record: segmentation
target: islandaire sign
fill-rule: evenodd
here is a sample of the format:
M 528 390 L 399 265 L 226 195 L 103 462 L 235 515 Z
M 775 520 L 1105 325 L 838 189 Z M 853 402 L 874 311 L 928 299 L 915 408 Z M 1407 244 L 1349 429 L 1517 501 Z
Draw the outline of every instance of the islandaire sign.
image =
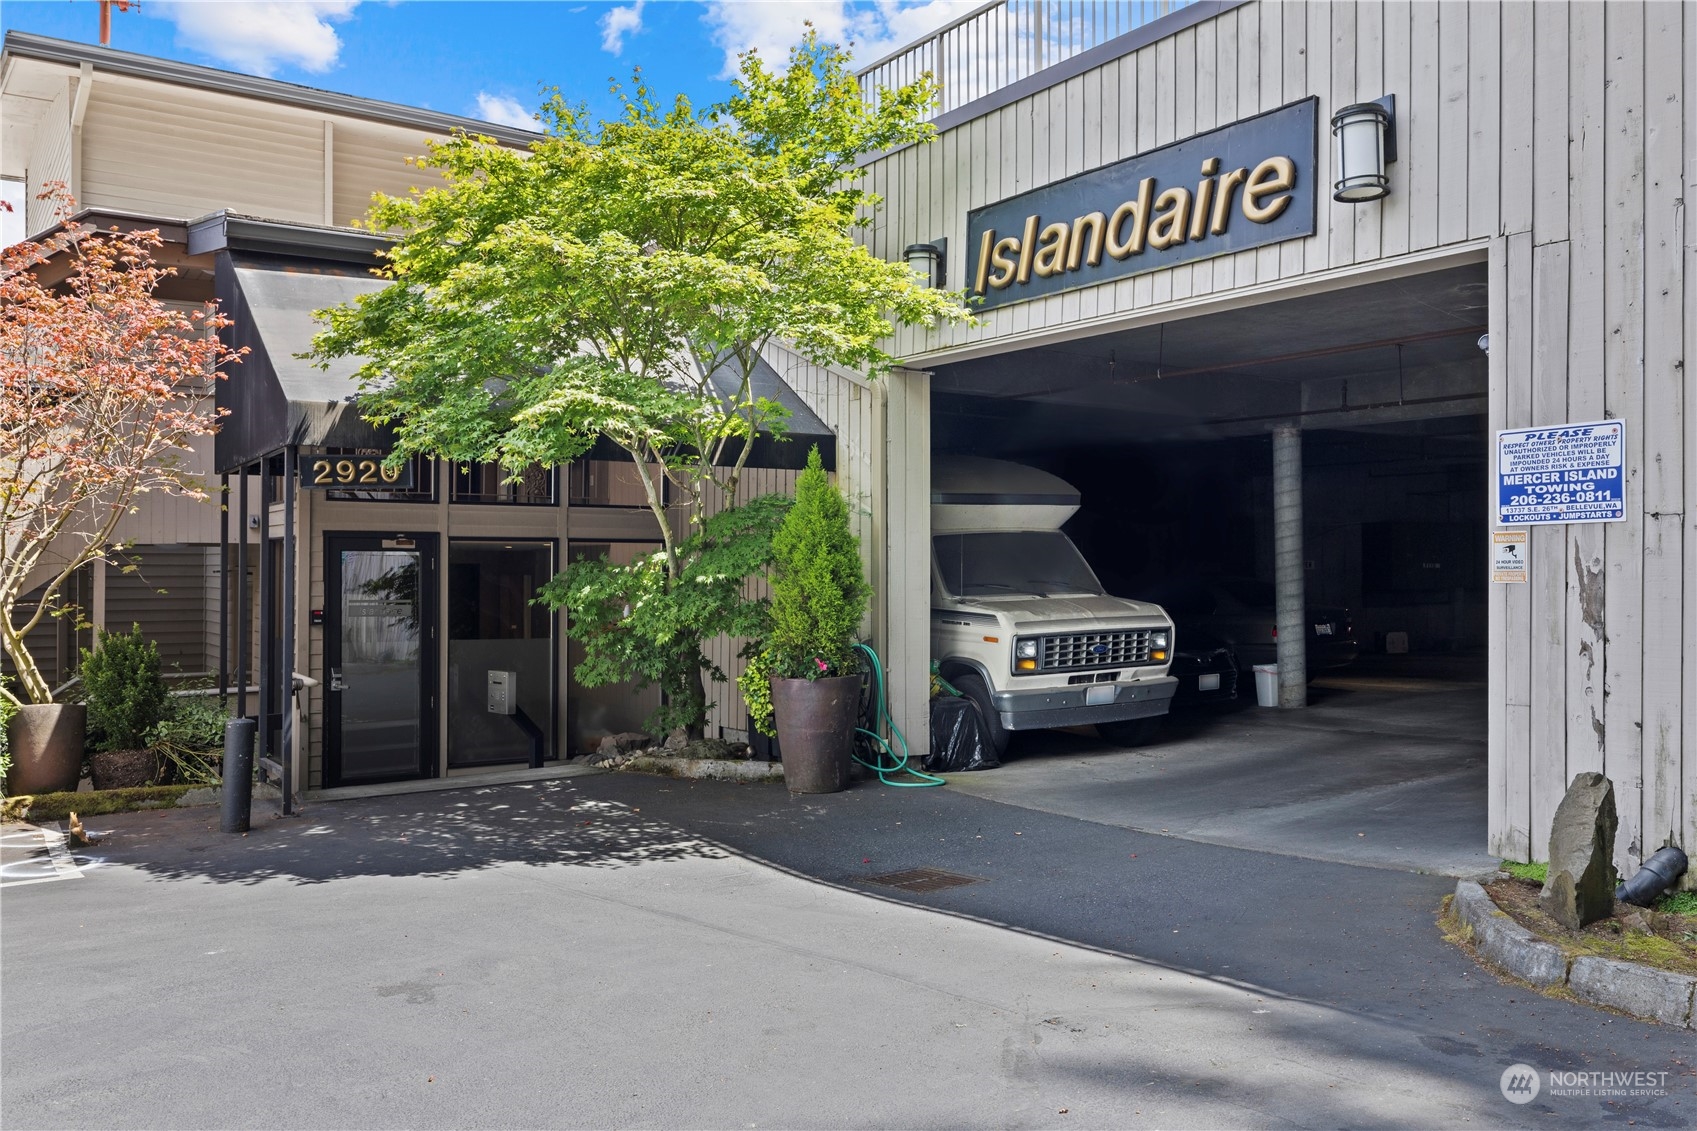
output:
M 1317 98 L 1309 99 L 971 211 L 968 216 L 968 294 L 981 309 L 1314 234 L 1317 208 Z

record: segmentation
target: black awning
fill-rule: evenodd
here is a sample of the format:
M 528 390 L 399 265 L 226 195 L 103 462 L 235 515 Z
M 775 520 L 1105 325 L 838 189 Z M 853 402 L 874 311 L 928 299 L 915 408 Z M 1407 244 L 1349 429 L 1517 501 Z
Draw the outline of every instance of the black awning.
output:
M 763 357 L 756 362 L 750 383 L 750 395 L 756 399 L 763 398 L 782 405 L 790 414 L 783 427 L 784 435 L 779 438 L 765 432 L 756 434 L 748 466 L 799 470 L 805 467 L 809 448 L 816 444 L 819 448 L 825 469 L 834 471 L 836 438 L 833 432 Z M 713 377 L 715 387 L 727 402 L 739 389 L 742 370 L 733 358 L 726 358 Z M 724 462 L 734 462 L 740 447 L 732 444 Z
M 309 351 L 314 336 L 323 328 L 314 311 L 350 303 L 358 296 L 382 289 L 389 283 L 351 265 L 224 252 L 217 257 L 215 287 L 221 310 L 234 323 L 225 331 L 231 344 L 251 351 L 241 364 L 229 367 L 227 379 L 218 383 L 217 403 L 229 411 L 214 442 L 217 470 L 226 473 L 286 447 L 303 445 L 384 449 L 392 444 L 390 433 L 363 420 L 352 398 L 358 392 L 354 374 L 364 360 L 353 356 L 333 359 L 326 370 L 295 355 Z
M 355 373 L 365 359 L 351 356 L 331 360 L 327 369 L 298 356 L 310 350 L 312 339 L 323 327 L 314 312 L 352 302 L 356 297 L 382 289 L 389 283 L 352 264 L 226 251 L 217 258 L 216 291 L 222 312 L 233 321 L 226 330 L 231 346 L 249 348 L 249 355 L 218 384 L 217 404 L 229 410 L 215 441 L 216 470 L 227 473 L 290 446 L 314 446 L 387 449 L 394 443 L 391 431 L 363 420 L 357 407 Z M 791 412 L 781 438 L 763 432 L 755 437 L 748 466 L 787 469 L 804 468 L 809 448 L 817 443 L 826 469 L 835 469 L 835 435 L 764 359 L 752 374 L 751 395 L 781 404 Z M 736 393 L 742 372 L 732 360 L 715 372 L 714 384 L 726 401 Z M 605 437 L 590 451 L 593 458 L 629 458 Z M 733 462 L 741 447 L 730 445 L 723 462 Z
M 818 445 L 825 470 L 835 471 L 836 436 L 764 358 L 757 362 L 750 384 L 750 395 L 756 399 L 764 398 L 784 406 L 790 414 L 784 425 L 782 437 L 763 431 L 756 435 L 747 467 L 799 470 L 805 467 L 809 448 Z M 737 394 L 741 381 L 741 368 L 734 359 L 726 358 L 711 379 L 722 400 L 727 403 Z M 587 453 L 587 458 L 613 460 L 630 459 L 629 454 L 603 435 Z M 740 441 L 729 445 L 716 463 L 725 466 L 734 464 L 741 449 Z

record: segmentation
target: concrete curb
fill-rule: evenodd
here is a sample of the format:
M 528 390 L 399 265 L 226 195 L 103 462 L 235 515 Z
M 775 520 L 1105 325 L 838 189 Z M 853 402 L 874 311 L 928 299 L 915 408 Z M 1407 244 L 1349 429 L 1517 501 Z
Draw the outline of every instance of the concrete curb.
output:
M 669 758 L 641 756 L 619 766 L 620 771 L 640 772 L 682 778 L 711 780 L 757 782 L 782 782 L 784 778 L 781 764 L 738 760 Z
M 1689 1029 L 1697 1027 L 1697 978 L 1623 961 L 1593 956 L 1579 956 L 1570 962 L 1561 948 L 1538 938 L 1499 908 L 1479 883 L 1463 879 L 1457 883 L 1453 906 L 1457 919 L 1471 930 L 1473 945 L 1486 960 L 1510 975 L 1540 987 L 1564 986 L 1582 1000 L 1616 1009 L 1640 1018 Z
M 216 806 L 221 803 L 221 786 L 207 786 L 185 792 L 175 803 L 175 807 L 195 807 Z M 255 783 L 252 788 L 252 801 L 276 801 L 281 799 L 281 792 L 279 788 L 265 783 Z

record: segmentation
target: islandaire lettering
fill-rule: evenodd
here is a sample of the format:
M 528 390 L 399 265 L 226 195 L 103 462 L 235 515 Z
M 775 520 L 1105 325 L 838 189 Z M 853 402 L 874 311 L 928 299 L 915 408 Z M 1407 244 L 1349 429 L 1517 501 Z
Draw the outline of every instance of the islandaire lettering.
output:
M 1311 235 L 1316 231 L 1319 178 L 1317 174 L 1318 100 L 1308 99 L 1156 148 L 972 209 L 967 216 L 963 284 L 981 309 Z
M 1039 213 L 1027 215 L 1020 235 L 1001 236 L 993 227 L 982 231 L 973 293 L 981 295 L 1019 283 L 1101 265 L 1104 253 L 1117 261 L 1143 254 L 1147 247 L 1160 251 L 1181 244 L 1227 234 L 1231 219 L 1239 212 L 1249 223 L 1266 224 L 1276 220 L 1291 205 L 1298 172 L 1293 157 L 1271 155 L 1251 168 L 1241 166 L 1221 174 L 1221 158 L 1212 155 L 1202 162 L 1194 192 L 1184 185 L 1159 189 L 1155 176 L 1141 178 L 1136 196 L 1118 204 L 1111 214 L 1098 210 L 1067 220 L 1044 221 Z

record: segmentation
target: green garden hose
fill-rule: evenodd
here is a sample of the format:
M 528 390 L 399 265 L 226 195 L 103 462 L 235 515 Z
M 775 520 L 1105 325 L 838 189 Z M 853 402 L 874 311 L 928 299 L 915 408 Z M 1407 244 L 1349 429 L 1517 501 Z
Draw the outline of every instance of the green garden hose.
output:
M 901 753 L 897 754 L 890 744 L 875 730 L 857 726 L 856 733 L 874 747 L 875 761 L 868 761 L 857 751 L 854 756 L 856 761 L 877 773 L 883 784 L 898 787 L 928 787 L 945 785 L 945 780 L 909 766 L 910 752 L 907 741 L 889 712 L 884 669 L 876 652 L 866 644 L 856 644 L 855 649 L 866 657 L 871 675 L 871 697 L 867 720 L 874 729 L 881 723 L 887 725 L 892 738 L 900 745 Z M 906 775 L 908 780 L 893 780 L 896 775 Z

